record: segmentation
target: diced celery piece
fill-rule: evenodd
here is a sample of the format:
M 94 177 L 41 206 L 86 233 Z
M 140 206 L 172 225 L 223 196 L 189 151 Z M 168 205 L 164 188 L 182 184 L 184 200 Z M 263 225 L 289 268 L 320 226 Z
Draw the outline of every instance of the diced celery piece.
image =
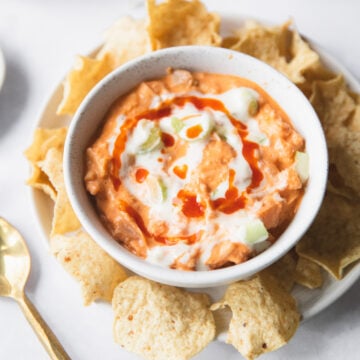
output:
M 307 153 L 303 152 L 297 151 L 295 155 L 295 169 L 297 172 L 300 178 L 303 183 L 306 182 L 309 176 L 309 157 Z
M 249 244 L 253 244 L 264 241 L 268 238 L 268 232 L 262 221 L 259 219 L 255 219 L 246 224 L 246 229 L 245 242 Z

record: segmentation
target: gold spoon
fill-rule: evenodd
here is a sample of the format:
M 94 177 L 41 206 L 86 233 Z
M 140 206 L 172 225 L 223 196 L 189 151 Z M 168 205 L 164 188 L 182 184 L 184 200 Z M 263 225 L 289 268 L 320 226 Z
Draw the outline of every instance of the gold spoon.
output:
M 53 333 L 24 293 L 24 287 L 28 277 L 30 270 L 31 263 L 28 249 L 23 238 L 17 230 L 6 221 L 0 217 L 0 296 L 4 296 L 11 297 L 17 301 L 27 319 L 50 356 L 54 360 L 71 360 Z

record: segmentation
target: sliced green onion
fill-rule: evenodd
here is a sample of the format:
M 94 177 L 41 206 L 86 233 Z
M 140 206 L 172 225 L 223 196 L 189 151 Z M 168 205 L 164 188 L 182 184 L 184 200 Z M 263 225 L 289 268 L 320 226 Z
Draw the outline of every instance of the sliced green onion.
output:
M 214 201 L 215 200 L 221 198 L 225 198 L 226 193 L 229 188 L 229 179 L 226 179 L 226 180 L 219 184 L 217 188 L 210 194 L 210 199 Z
M 162 146 L 161 133 L 160 129 L 157 127 L 152 127 L 149 132 L 149 136 L 148 137 L 139 147 L 137 151 L 138 154 L 141 154 L 150 152 L 158 149 Z
M 246 121 L 250 117 L 254 116 L 258 113 L 259 107 L 258 97 L 259 97 L 258 93 L 252 89 L 245 87 L 241 87 L 237 89 L 236 88 L 231 97 L 236 97 L 232 101 L 232 115 L 236 118 L 241 121 Z
M 214 121 L 212 117 L 209 113 L 206 112 L 200 116 L 196 117 L 190 119 L 185 121 L 183 126 L 178 135 L 184 140 L 190 142 L 202 140 L 208 137 L 211 133 L 214 127 Z M 189 136 L 189 131 L 193 128 L 199 128 L 200 126 L 201 130 L 196 136 Z
M 184 122 L 180 119 L 179 118 L 174 116 L 174 117 L 171 118 L 171 125 L 175 132 L 175 133 L 179 133 L 184 126 Z
M 166 201 L 167 195 L 167 188 L 165 184 L 161 178 L 158 178 L 154 176 L 148 176 L 146 183 L 148 187 L 149 193 L 150 201 L 154 203 L 162 203 Z
M 222 140 L 227 141 L 227 133 L 225 127 L 220 125 L 216 125 L 215 128 L 216 133 L 217 133 Z
M 252 99 L 251 99 L 248 105 L 248 112 L 250 116 L 255 116 L 257 113 L 259 109 L 259 105 L 257 100 L 254 98 Z
M 167 188 L 165 184 L 162 179 L 158 179 L 159 185 L 161 189 L 161 197 L 162 201 L 166 201 L 167 197 Z

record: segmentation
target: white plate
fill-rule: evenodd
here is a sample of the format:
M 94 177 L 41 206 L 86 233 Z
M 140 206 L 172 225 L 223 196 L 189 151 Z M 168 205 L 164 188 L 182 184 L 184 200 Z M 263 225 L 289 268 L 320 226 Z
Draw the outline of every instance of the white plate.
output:
M 5 60 L 3 53 L 0 47 L 0 91 L 2 87 L 4 82 L 6 69 Z
M 360 262 L 356 263 L 341 281 L 337 281 L 324 272 L 325 277 L 325 281 L 321 289 L 310 290 L 300 286 L 294 286 L 293 294 L 297 301 L 303 320 L 307 320 L 318 313 L 323 310 L 346 292 L 360 276 Z M 43 110 L 36 124 L 36 127 L 54 128 L 68 125 L 72 117 L 66 116 L 60 116 L 56 115 L 56 110 L 61 100 L 62 94 L 62 85 L 58 84 L 44 105 Z M 48 239 L 51 226 L 53 204 L 49 197 L 39 190 L 32 189 L 31 192 L 33 204 L 39 227 L 45 239 Z M 336 72 L 342 73 L 350 87 L 356 92 L 360 93 L 360 83 L 340 64 L 323 49 L 317 45 L 313 45 L 329 68 Z M 198 291 L 206 291 L 215 300 L 219 299 L 223 294 L 225 287 L 201 289 Z M 227 30 L 232 28 L 235 23 L 233 18 L 223 27 Z M 226 321 L 221 321 L 221 330 L 225 329 L 226 325 Z M 224 341 L 224 332 L 221 333 L 218 339 Z M 244 20 L 240 18 L 237 23 L 238 27 Z

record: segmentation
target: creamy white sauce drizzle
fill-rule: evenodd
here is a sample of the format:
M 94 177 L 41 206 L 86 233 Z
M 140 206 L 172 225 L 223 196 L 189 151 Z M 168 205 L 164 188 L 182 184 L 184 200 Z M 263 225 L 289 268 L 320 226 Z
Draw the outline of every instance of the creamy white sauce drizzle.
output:
M 156 246 L 148 250 L 147 255 L 147 261 L 154 264 L 159 265 L 163 267 L 168 267 L 172 265 L 177 258 L 181 262 L 186 263 L 191 255 L 193 251 L 193 247 L 183 243 L 179 243 L 171 246 Z
M 210 96 L 220 100 L 235 118 L 245 123 L 251 118 L 251 116 L 248 111 L 250 103 L 254 100 L 259 100 L 259 94 L 255 90 L 245 87 L 240 87 L 231 89 L 221 94 Z
M 161 103 L 165 102 L 165 101 L 173 99 L 175 96 L 175 94 L 169 93 L 162 93 L 162 94 L 154 96 L 151 103 L 149 108 L 151 109 L 155 109 L 159 107 Z

